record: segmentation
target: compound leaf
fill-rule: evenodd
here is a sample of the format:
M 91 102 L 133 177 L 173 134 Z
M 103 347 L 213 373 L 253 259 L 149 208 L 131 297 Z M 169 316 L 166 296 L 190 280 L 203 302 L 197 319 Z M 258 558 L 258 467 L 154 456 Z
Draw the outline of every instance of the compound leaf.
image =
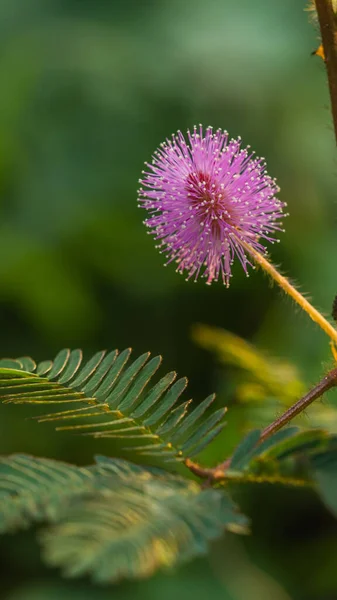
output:
M 176 379 L 176 373 L 171 372 L 152 385 L 152 381 L 161 363 L 160 355 L 149 360 L 149 352 L 130 362 L 131 348 L 121 352 L 115 350 L 107 354 L 103 351 L 97 353 L 84 365 L 81 351 L 64 349 L 59 352 L 54 361 L 44 361 L 38 365 L 31 359 L 26 357 L 14 360 L 6 359 L 0 361 L 0 397 L 5 403 L 48 405 L 53 409 L 59 407 L 65 410 L 54 410 L 37 420 L 58 422 L 58 430 L 69 430 L 99 438 L 113 438 L 120 441 L 124 450 L 129 449 L 141 455 L 154 456 L 166 462 L 181 462 L 190 455 L 194 455 L 206 446 L 223 428 L 224 408 L 204 417 L 204 413 L 214 400 L 214 395 L 209 397 L 193 410 L 189 410 L 189 401 L 177 404 L 187 385 L 187 378 Z
M 207 551 L 209 541 L 221 535 L 225 529 L 244 534 L 247 529 L 247 519 L 238 513 L 229 496 L 224 490 L 204 489 L 197 483 L 168 473 L 160 469 L 148 469 L 120 460 L 99 456 L 94 465 L 87 467 L 78 467 L 52 460 L 22 455 L 14 455 L 0 460 L 0 532 L 6 532 L 28 527 L 34 522 L 49 523 L 49 528 L 39 535 L 46 561 L 52 565 L 61 567 L 66 575 L 73 576 L 89 574 L 98 582 L 114 582 L 122 577 L 135 578 L 148 576 L 159 568 L 173 566 Z

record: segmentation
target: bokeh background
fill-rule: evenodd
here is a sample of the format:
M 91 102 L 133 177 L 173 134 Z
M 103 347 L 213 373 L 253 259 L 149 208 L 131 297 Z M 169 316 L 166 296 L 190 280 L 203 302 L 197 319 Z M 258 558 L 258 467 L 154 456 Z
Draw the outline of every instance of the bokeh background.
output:
M 328 314 L 337 289 L 336 188 L 337 164 L 323 61 L 310 55 L 319 43 L 317 28 L 310 21 L 302 0 L 54 0 L 0 0 L 0 290 L 1 356 L 31 355 L 37 360 L 52 358 L 61 347 L 82 347 L 88 356 L 97 349 L 133 346 L 135 354 L 146 350 L 163 354 L 166 371 L 174 369 L 190 378 L 190 392 L 197 402 L 212 391 L 218 391 L 218 405 L 229 404 L 228 428 L 202 459 L 212 465 L 231 450 L 249 423 L 245 406 L 237 409 L 233 368 L 221 365 L 217 357 L 197 343 L 192 327 L 199 322 L 224 328 L 256 344 L 258 350 L 294 364 L 304 385 L 311 386 L 331 361 L 326 337 L 257 271 L 248 280 L 238 267 L 229 290 L 220 284 L 188 283 L 170 267 L 166 269 L 142 223 L 145 215 L 137 208 L 136 193 L 143 164 L 166 136 L 199 123 L 227 129 L 233 137 L 239 135 L 267 160 L 269 173 L 277 178 L 290 213 L 280 244 L 270 248 L 273 259 L 314 298 L 314 302 Z M 243 501 L 253 520 L 253 537 L 244 540 L 229 536 L 215 545 L 210 555 L 172 574 L 159 574 L 149 581 L 100 589 L 85 581 L 67 582 L 41 565 L 37 544 L 30 534 L 1 538 L 0 597 L 9 600 L 125 600 L 183 597 L 187 600 L 211 599 L 234 600 L 332 600 L 337 598 L 337 526 L 316 498 L 289 490 L 244 490 Z M 113 453 L 113 447 L 59 433 L 25 418 L 33 413 L 20 407 L 2 406 L 0 422 L 0 453 L 27 452 L 86 464 L 95 452 Z M 274 415 L 266 397 L 266 412 L 254 412 L 254 422 Z M 333 408 L 337 398 L 332 392 L 328 400 Z M 337 421 L 329 424 L 337 432 Z

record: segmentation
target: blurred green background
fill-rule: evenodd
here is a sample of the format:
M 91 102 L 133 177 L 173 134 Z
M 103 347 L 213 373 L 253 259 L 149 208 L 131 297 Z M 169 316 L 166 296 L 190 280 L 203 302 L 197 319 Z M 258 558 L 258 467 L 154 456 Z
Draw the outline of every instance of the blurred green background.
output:
M 136 192 L 143 163 L 167 135 L 199 123 L 227 129 L 233 137 L 239 135 L 267 160 L 269 173 L 278 178 L 282 200 L 288 202 L 290 215 L 280 244 L 271 248 L 272 258 L 314 298 L 314 302 L 328 314 L 337 288 L 336 259 L 336 158 L 323 61 L 310 55 L 319 43 L 317 29 L 309 23 L 305 0 L 2 0 L 0 4 L 0 286 L 1 356 L 31 355 L 37 360 L 52 358 L 61 347 L 83 347 L 87 356 L 98 349 L 133 346 L 135 352 L 163 353 L 165 370 L 176 369 L 190 378 L 190 394 L 198 401 L 212 391 L 218 391 L 218 405 L 232 404 L 231 371 L 220 366 L 214 356 L 193 342 L 191 328 L 197 322 L 225 328 L 255 343 L 261 349 L 296 364 L 307 387 L 314 383 L 331 360 L 325 336 L 258 272 L 246 279 L 238 266 L 229 291 L 221 285 L 189 284 L 170 267 L 166 269 L 142 223 L 145 216 L 137 207 Z M 9 600 L 91 600 L 183 597 L 187 600 L 210 598 L 226 600 L 336 600 L 337 525 L 313 496 L 267 488 L 244 490 L 242 501 L 253 520 L 253 537 L 242 540 L 231 536 L 215 545 L 210 556 L 174 573 L 157 575 L 153 580 L 100 589 L 84 581 L 69 583 L 41 566 L 37 546 L 29 534 L 1 538 L 0 597 Z M 109 444 L 87 442 L 25 419 L 31 412 L 19 407 L 1 406 L 0 454 L 22 451 L 82 463 L 90 462 L 94 452 L 114 453 Z M 233 405 L 232 419 L 212 451 L 204 454 L 204 462 L 214 463 L 232 450 L 246 424 Z

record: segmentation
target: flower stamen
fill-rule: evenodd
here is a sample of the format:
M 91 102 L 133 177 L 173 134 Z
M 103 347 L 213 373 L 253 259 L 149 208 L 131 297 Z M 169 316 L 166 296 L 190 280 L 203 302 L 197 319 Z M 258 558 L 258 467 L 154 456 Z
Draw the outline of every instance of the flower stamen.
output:
M 204 132 L 201 126 L 188 133 L 188 142 L 180 131 L 160 146 L 141 181 L 142 187 L 139 193 L 139 204 L 149 212 L 150 216 L 146 221 L 149 231 L 160 243 L 161 252 L 167 255 L 167 263 L 176 261 L 178 273 L 187 272 L 187 279 L 203 276 L 208 284 L 220 278 L 228 288 L 233 261 L 237 256 L 248 276 L 247 267 L 250 263 L 246 256 L 243 241 L 252 244 L 257 251 L 264 253 L 265 249 L 260 240 L 275 241 L 273 233 L 281 230 L 279 221 L 283 214 L 284 204 L 275 197 L 279 190 L 275 181 L 266 174 L 264 160 L 255 157 L 250 150 L 241 148 L 241 138 L 229 140 L 227 132 L 220 130 L 215 131 L 210 127 Z

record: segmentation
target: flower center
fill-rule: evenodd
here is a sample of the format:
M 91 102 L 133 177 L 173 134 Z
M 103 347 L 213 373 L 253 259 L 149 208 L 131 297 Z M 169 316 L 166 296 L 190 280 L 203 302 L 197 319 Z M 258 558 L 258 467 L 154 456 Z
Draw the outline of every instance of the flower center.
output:
M 220 184 L 214 175 L 199 170 L 189 174 L 186 181 L 187 194 L 189 201 L 191 210 L 202 226 L 207 223 L 210 227 L 215 238 L 220 226 L 219 220 L 230 225 L 236 225 L 237 221 L 237 215 L 234 207 L 226 193 L 224 184 Z

